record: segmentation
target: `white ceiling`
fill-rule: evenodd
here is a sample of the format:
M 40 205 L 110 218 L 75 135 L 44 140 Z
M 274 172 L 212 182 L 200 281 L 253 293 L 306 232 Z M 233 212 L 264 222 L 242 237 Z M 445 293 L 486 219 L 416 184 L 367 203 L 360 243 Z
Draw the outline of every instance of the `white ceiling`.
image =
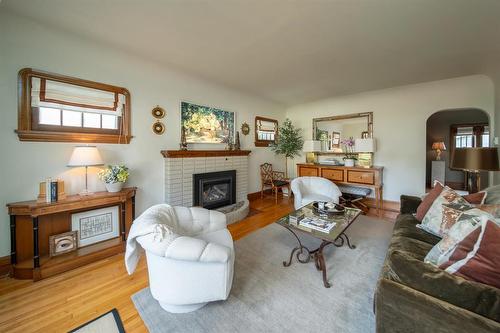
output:
M 288 105 L 305 102 L 327 97 L 414 83 L 480 73 L 486 62 L 500 60 L 500 0 L 255 0 L 251 1 L 233 0 L 141 0 L 4 0 L 0 5 L 14 12 L 60 29 L 102 42 L 207 79 Z

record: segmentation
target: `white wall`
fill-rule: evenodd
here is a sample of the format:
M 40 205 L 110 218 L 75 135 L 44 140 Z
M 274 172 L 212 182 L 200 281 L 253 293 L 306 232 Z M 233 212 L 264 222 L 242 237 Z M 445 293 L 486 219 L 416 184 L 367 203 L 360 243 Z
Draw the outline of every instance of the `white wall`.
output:
M 292 107 L 287 110 L 287 116 L 295 125 L 310 124 L 311 117 L 321 117 L 370 111 L 374 113 L 374 136 L 377 140 L 377 151 L 375 155 L 375 165 L 384 166 L 384 200 L 398 201 L 401 194 L 412 194 L 416 195 L 424 193 L 425 188 L 426 146 L 426 119 L 435 112 L 446 109 L 469 108 L 478 108 L 488 113 L 491 124 L 495 124 L 494 97 L 493 83 L 488 77 L 480 75 L 452 79 L 405 86 L 322 100 Z M 304 126 L 304 133 L 305 139 L 312 139 L 312 126 Z M 289 172 L 292 175 L 296 173 L 295 165 L 291 165 Z M 305 158 L 298 158 L 295 162 L 302 162 Z
M 283 169 L 284 160 L 276 157 L 268 148 L 255 148 L 253 142 L 253 131 L 254 117 L 258 115 L 283 120 L 284 110 L 282 106 L 204 81 L 165 67 L 135 57 L 117 50 L 22 19 L 7 12 L 0 12 L 0 154 L 0 206 L 5 207 L 5 203 L 36 198 L 39 182 L 50 176 L 66 180 L 67 192 L 76 193 L 83 187 L 83 171 L 66 167 L 74 144 L 20 142 L 14 132 L 17 127 L 17 73 L 23 66 L 125 87 L 131 92 L 132 110 L 132 133 L 134 137 L 129 145 L 97 144 L 106 163 L 124 163 L 131 168 L 131 177 L 128 184 L 139 187 L 137 198 L 138 213 L 153 204 L 163 202 L 164 165 L 160 149 L 178 149 L 180 134 L 180 101 L 185 100 L 218 107 L 236 112 L 237 128 L 245 120 L 251 127 L 251 134 L 245 137 L 240 134 L 242 149 L 251 149 L 249 172 L 249 192 L 259 191 L 258 165 L 264 162 L 271 162 Z M 164 119 L 166 130 L 164 135 L 158 136 L 151 132 L 153 121 L 150 110 L 158 104 L 167 110 L 167 115 Z M 10 254 L 8 216 L 5 209 L 0 216 L 0 257 Z M 92 168 L 89 187 L 94 190 L 104 190 L 103 186 L 95 177 L 96 170 Z

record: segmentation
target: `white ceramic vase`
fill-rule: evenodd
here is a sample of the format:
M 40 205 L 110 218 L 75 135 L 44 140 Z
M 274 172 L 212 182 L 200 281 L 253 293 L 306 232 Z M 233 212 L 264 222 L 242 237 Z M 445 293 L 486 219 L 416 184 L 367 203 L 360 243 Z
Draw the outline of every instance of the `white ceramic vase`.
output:
M 355 164 L 355 160 L 353 159 L 344 159 L 344 165 L 347 167 L 353 167 Z
M 121 191 L 124 185 L 124 183 L 122 182 L 117 182 L 115 183 L 105 183 L 106 188 L 108 192 L 117 192 Z

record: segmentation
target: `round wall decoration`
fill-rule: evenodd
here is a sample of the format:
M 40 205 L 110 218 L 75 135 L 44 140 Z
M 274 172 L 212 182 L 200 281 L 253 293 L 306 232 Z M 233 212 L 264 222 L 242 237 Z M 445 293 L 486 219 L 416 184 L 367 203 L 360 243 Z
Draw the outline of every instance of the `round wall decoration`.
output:
M 165 127 L 163 123 L 158 120 L 153 124 L 152 129 L 155 134 L 160 135 L 164 133 L 165 129 Z
M 248 135 L 250 132 L 250 126 L 245 122 L 243 122 L 241 126 L 241 130 L 243 135 Z
M 156 119 L 160 119 L 164 118 L 166 113 L 164 109 L 158 106 L 152 109 L 152 114 Z

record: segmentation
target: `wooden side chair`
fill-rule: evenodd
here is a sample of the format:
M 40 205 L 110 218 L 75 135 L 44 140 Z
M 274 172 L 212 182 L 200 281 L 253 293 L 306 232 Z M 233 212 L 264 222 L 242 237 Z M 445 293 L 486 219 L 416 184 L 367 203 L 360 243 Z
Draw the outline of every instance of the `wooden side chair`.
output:
M 264 195 L 264 189 L 267 187 L 271 187 L 272 192 L 275 196 L 275 202 L 278 203 L 278 191 L 284 187 L 288 187 L 288 194 L 290 200 L 291 194 L 290 181 L 285 176 L 284 172 L 276 171 L 273 170 L 272 165 L 273 164 L 265 163 L 260 165 L 261 181 L 261 199 Z

